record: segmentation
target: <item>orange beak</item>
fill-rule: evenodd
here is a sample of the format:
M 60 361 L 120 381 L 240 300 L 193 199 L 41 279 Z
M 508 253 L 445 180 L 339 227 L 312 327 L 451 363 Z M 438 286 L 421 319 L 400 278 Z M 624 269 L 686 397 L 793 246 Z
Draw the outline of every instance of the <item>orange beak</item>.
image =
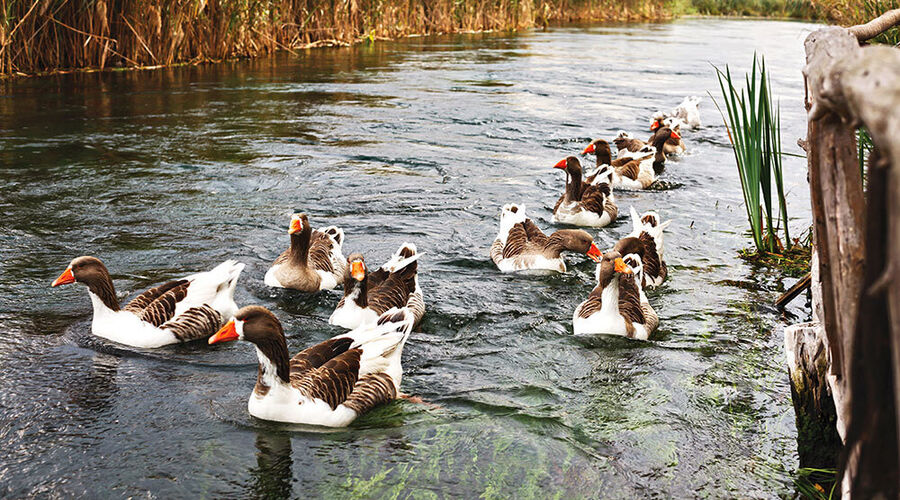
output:
M 208 343 L 210 344 L 235 340 L 239 338 L 238 334 L 236 330 L 235 320 L 232 319 L 216 332 L 213 336 L 209 338 Z
M 595 151 L 595 145 L 592 143 L 591 142 L 582 152 L 582 154 L 594 153 Z
M 617 258 L 614 262 L 615 267 L 614 269 L 616 273 L 631 274 L 632 271 L 625 263 L 622 258 Z
M 659 120 L 655 120 L 651 125 L 650 130 L 653 131 L 654 131 L 660 127 L 660 123 Z
M 598 247 L 596 243 L 592 243 L 589 249 L 586 253 L 586 255 L 596 262 L 600 262 L 601 258 L 602 258 L 602 254 Z
M 362 261 L 357 261 L 351 262 L 351 269 L 350 273 L 353 278 L 358 281 L 362 281 L 366 275 L 365 267 Z
M 671 138 L 673 138 L 677 140 L 681 140 L 681 138 L 679 134 L 673 130 L 671 134 Z
M 555 163 L 554 168 L 562 169 L 566 169 L 567 167 L 567 159 L 562 159 L 564 160 L 560 160 L 556 165 Z
M 295 218 L 290 221 L 292 222 L 291 223 L 289 229 L 289 234 L 294 234 L 301 231 L 303 227 L 302 222 L 299 218 Z
M 71 267 L 67 267 L 67 268 L 57 279 L 52 282 L 51 286 L 54 287 L 61 285 L 73 283 L 75 282 L 75 278 L 72 272 Z

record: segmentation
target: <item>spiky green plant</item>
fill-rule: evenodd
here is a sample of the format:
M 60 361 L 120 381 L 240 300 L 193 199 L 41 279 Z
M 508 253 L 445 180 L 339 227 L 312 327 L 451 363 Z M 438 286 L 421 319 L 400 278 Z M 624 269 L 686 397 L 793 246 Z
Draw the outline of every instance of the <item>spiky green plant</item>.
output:
M 723 117 L 736 160 L 749 222 L 754 243 L 759 252 L 780 252 L 781 246 L 778 236 L 778 224 L 783 228 L 785 245 L 790 245 L 789 220 L 784 192 L 780 128 L 780 108 L 774 104 L 764 58 L 755 55 L 750 73 L 745 76 L 745 88 L 737 90 L 728 65 L 724 72 L 715 67 L 727 114 L 723 113 L 717 101 L 713 100 Z M 773 190 L 777 200 L 777 208 L 773 207 Z

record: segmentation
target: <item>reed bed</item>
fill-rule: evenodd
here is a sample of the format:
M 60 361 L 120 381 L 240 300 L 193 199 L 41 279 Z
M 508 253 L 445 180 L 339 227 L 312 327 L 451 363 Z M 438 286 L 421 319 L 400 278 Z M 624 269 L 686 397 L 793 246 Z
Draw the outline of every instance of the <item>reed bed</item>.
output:
M 291 50 L 320 45 L 339 45 L 404 35 L 492 30 L 520 29 L 557 21 L 590 20 L 628 20 L 661 18 L 667 15 L 666 0 L 270 0 L 0 0 L 0 75 L 24 74 L 80 68 L 102 68 L 128 66 L 162 66 L 182 62 L 193 62 L 255 56 L 281 49 Z

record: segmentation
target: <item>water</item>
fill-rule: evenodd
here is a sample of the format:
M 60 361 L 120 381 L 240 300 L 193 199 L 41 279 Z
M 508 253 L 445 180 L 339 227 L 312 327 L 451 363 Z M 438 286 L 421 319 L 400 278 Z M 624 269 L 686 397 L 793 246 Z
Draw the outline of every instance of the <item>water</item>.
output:
M 775 91 L 781 98 L 787 150 L 804 134 L 801 43 L 813 24 L 694 18 L 671 23 L 557 28 L 533 32 L 420 38 L 208 66 L 18 80 L 0 87 L 0 215 L 3 221 L 0 273 L 0 420 L 0 496 L 311 497 L 606 497 L 770 497 L 791 495 L 796 439 L 775 297 L 794 281 L 742 262 L 735 252 L 749 245 L 739 183 L 720 118 L 705 92 L 719 93 L 711 63 L 746 70 L 755 50 L 767 55 Z M 238 304 L 265 304 L 285 323 L 291 353 L 341 332 L 326 323 L 340 293 L 304 294 L 267 289 L 261 281 L 269 263 L 287 246 L 286 226 L 293 211 L 306 211 L 315 226 L 337 224 L 347 232 L 346 253 L 364 250 L 370 262 L 381 263 L 406 239 L 425 251 L 420 274 L 429 312 L 404 351 L 404 390 L 431 403 L 395 402 L 336 432 L 265 423 L 249 417 L 245 408 L 256 370 L 254 353 L 246 343 L 211 347 L 201 343 L 146 351 L 111 344 L 89 336 L 90 304 L 83 286 L 48 287 L 73 256 L 92 254 L 107 262 L 122 300 L 154 284 L 236 258 L 248 264 L 237 293 Z M 649 295 L 662 323 L 650 343 L 610 337 L 587 341 L 572 337 L 571 312 L 592 288 L 593 265 L 582 256 L 570 256 L 570 272 L 556 277 L 499 275 L 487 256 L 501 204 L 521 201 L 544 229 L 565 179 L 552 165 L 597 136 L 612 137 L 617 130 L 646 131 L 652 110 L 672 107 L 686 94 L 704 95 L 702 130 L 684 133 L 691 154 L 669 164 L 664 178 L 682 186 L 668 191 L 619 194 L 619 208 L 655 209 L 673 222 L 665 239 L 671 279 Z M 804 159 L 788 158 L 785 173 L 797 235 L 810 221 Z M 604 249 L 630 230 L 625 217 L 597 237 Z

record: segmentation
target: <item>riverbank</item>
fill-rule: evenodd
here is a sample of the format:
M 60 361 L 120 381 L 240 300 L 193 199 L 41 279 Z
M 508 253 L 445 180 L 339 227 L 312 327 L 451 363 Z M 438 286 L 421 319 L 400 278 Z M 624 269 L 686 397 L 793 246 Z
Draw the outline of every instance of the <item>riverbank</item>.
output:
M 398 0 L 326 0 L 268 0 L 251 4 L 218 0 L 198 0 L 190 3 L 173 0 L 110 2 L 99 0 L 89 5 L 67 0 L 38 0 L 14 3 L 0 11 L 0 77 L 121 68 L 152 68 L 259 56 L 279 50 L 293 51 L 322 46 L 345 45 L 413 35 L 524 29 L 562 22 L 630 21 L 660 21 L 686 15 L 733 15 L 828 20 L 841 23 L 856 23 L 900 5 L 900 0 L 829 0 L 825 1 L 775 0 L 473 0 L 466 1 L 430 0 L 415 3 Z

